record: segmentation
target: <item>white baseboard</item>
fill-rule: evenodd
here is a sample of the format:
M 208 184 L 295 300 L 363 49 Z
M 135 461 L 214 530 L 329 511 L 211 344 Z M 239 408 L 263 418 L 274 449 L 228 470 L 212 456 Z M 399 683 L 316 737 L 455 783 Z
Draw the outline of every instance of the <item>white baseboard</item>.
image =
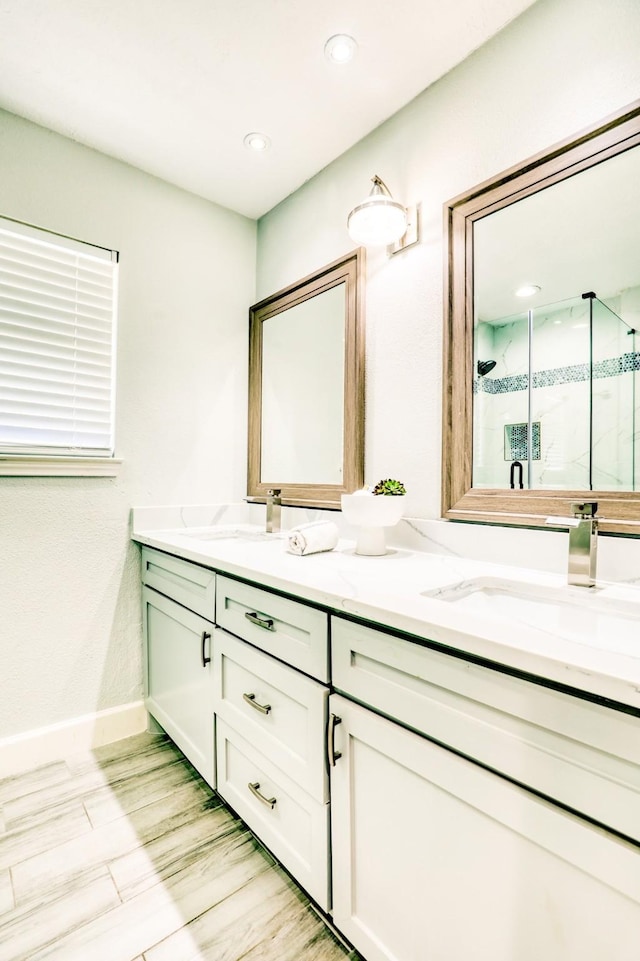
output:
M 141 700 L 16 735 L 0 740 L 0 778 L 11 776 L 60 759 L 110 743 L 147 730 L 148 716 L 142 700 Z

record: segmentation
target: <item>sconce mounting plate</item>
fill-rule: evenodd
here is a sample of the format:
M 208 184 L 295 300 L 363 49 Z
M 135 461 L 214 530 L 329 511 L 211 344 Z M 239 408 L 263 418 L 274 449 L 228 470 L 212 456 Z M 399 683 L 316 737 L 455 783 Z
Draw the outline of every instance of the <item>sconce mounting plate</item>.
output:
M 420 241 L 420 203 L 406 207 L 407 217 L 407 229 L 404 235 L 395 243 L 388 246 L 387 251 L 389 255 L 397 254 Z

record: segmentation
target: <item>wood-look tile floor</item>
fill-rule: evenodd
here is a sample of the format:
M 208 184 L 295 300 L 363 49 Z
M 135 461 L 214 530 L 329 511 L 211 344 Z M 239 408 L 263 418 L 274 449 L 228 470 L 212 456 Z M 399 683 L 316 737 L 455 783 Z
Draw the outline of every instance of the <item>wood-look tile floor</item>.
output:
M 0 961 L 247 961 L 343 961 L 352 957 L 312 909 L 304 895 L 254 838 L 243 823 L 225 807 L 169 740 L 160 735 L 143 734 L 0 782 Z

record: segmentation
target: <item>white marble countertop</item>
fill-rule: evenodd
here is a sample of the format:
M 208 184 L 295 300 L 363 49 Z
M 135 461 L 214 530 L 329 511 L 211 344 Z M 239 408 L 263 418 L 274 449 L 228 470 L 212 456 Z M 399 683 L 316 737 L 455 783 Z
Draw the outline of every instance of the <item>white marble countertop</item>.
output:
M 225 523 L 201 527 L 179 526 L 166 529 L 137 529 L 134 516 L 134 541 L 300 598 L 387 627 L 431 640 L 447 647 L 632 706 L 640 709 L 640 587 L 633 585 L 599 584 L 598 597 L 619 600 L 631 613 L 631 635 L 624 638 L 613 629 L 593 643 L 585 643 L 521 619 L 516 615 L 502 616 L 492 610 L 480 611 L 421 594 L 474 578 L 496 578 L 563 590 L 567 579 L 560 575 L 455 557 L 397 549 L 379 557 L 356 556 L 353 541 L 341 540 L 334 551 L 300 557 L 286 552 L 286 535 L 265 536 L 260 527 L 238 522 L 225 513 Z M 219 537 L 227 530 L 242 530 L 256 537 Z M 637 651 L 632 625 L 637 615 Z

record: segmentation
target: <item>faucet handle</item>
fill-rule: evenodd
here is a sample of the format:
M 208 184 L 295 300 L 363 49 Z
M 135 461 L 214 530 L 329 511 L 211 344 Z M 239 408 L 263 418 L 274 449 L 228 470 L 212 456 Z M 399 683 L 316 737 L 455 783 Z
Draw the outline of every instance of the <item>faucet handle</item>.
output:
M 267 497 L 279 498 L 281 494 L 281 489 L 272 489 L 267 492 Z
M 571 511 L 575 517 L 586 518 L 595 517 L 598 506 L 597 502 L 576 502 L 571 504 Z
M 548 526 L 562 528 L 574 528 L 578 527 L 580 522 L 578 516 L 567 517 L 554 515 L 546 518 L 545 523 Z

